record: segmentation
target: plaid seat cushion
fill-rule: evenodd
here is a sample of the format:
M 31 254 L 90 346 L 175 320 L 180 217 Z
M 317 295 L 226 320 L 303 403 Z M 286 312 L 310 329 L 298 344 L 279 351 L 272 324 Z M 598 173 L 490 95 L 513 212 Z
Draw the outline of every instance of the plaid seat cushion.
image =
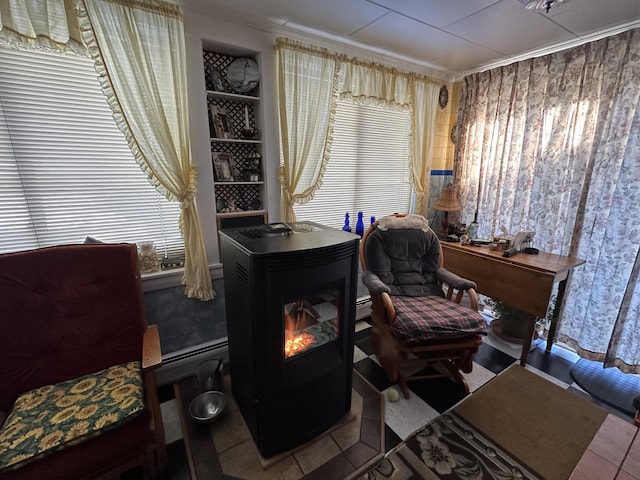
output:
M 396 313 L 396 318 L 392 326 L 393 332 L 402 341 L 411 343 L 457 336 L 462 336 L 470 334 L 487 334 L 487 325 L 483 315 L 469 308 L 438 296 L 411 297 L 407 296 L 391 296 Z

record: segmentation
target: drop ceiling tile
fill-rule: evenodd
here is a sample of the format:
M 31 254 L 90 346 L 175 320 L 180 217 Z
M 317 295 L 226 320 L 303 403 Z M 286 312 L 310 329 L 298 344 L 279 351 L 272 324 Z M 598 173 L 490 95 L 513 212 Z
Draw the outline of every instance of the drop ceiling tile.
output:
M 513 0 L 504 0 L 492 8 L 486 9 L 465 19 L 448 26 L 446 30 L 479 45 L 506 54 L 513 55 L 529 51 L 549 45 L 574 39 L 575 36 L 553 22 L 534 11 L 526 10 L 520 2 Z
M 434 58 L 441 57 L 449 53 L 471 46 L 469 42 L 427 25 L 394 13 L 390 13 L 352 35 L 352 39 L 380 48 L 422 61 L 429 61 Z
M 588 2 L 574 2 L 570 1 L 550 10 L 549 15 L 557 22 L 572 32 L 578 35 L 588 35 L 600 30 L 609 28 L 622 24 L 640 21 L 640 0 L 615 0 L 615 8 L 611 8 L 611 3 L 600 0 L 592 0 Z
M 492 64 L 507 59 L 507 56 L 494 51 L 489 50 L 480 46 L 472 45 L 472 46 L 459 50 L 450 53 L 432 60 L 432 62 L 452 72 L 460 73 L 475 70 L 480 70 L 482 65 Z
M 464 18 L 500 1 L 500 0 L 430 0 L 370 0 L 372 3 L 386 7 L 395 12 L 415 19 L 435 27 L 442 27 Z
M 336 40 L 343 36 L 348 43 L 349 37 L 364 45 L 369 44 L 374 52 L 382 51 L 410 61 L 427 62 L 436 68 L 447 69 L 457 72 L 482 69 L 483 65 L 508 61 L 510 57 L 524 58 L 527 53 L 553 48 L 553 44 L 565 48 L 573 41 L 585 41 L 616 32 L 622 25 L 626 28 L 640 27 L 640 0 L 569 0 L 551 8 L 549 13 L 528 11 L 524 7 L 521 0 L 322 0 L 178 0 L 200 12 L 242 24 L 266 28 L 275 25 Z
M 261 12 L 271 17 L 277 17 L 318 30 L 340 35 L 348 35 L 373 21 L 389 11 L 385 8 L 375 5 L 365 0 L 324 0 L 320 1 L 314 0 L 234 0 L 234 2 Z

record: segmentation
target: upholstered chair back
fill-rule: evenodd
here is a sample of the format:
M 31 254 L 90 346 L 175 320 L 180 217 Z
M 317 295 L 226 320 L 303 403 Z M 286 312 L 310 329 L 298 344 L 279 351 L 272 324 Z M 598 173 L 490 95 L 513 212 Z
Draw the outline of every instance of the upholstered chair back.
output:
M 45 385 L 65 381 L 115 365 L 141 359 L 142 338 L 146 323 L 140 277 L 138 269 L 136 246 L 129 244 L 59 246 L 0 255 L 0 411 L 7 411 L 20 393 Z
M 370 232 L 365 245 L 367 262 L 367 269 L 376 274 L 383 282 L 389 286 L 391 295 L 406 295 L 410 296 L 433 295 L 444 296 L 443 292 L 436 279 L 436 271 L 441 265 L 439 240 L 431 229 L 392 229 L 386 230 L 376 229 Z

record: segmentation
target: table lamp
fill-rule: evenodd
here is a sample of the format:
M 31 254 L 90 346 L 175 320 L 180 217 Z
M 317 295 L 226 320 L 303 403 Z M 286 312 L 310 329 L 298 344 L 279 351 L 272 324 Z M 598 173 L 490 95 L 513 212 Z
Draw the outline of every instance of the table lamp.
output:
M 448 214 L 451 211 L 460 211 L 462 207 L 457 198 L 457 190 L 450 186 L 442 188 L 441 193 L 434 207 L 435 210 L 444 211 L 444 216 L 441 223 L 442 229 L 439 236 L 445 237 L 448 233 L 448 225 L 449 227 Z

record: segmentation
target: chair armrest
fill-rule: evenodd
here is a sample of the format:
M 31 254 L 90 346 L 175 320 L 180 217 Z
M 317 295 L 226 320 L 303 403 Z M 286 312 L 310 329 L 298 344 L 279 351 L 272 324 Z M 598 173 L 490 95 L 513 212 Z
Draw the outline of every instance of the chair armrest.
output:
M 477 284 L 474 282 L 465 278 L 459 276 L 449 271 L 444 268 L 440 267 L 436 272 L 436 279 L 458 290 L 462 290 L 477 289 Z
M 388 330 L 395 320 L 396 314 L 390 295 L 386 292 L 383 292 L 379 294 L 372 294 L 371 299 L 372 303 L 371 308 L 371 317 L 375 328 L 377 326 L 381 328 Z
M 161 347 L 158 326 L 156 325 L 148 325 L 144 333 L 143 340 L 143 348 L 142 369 L 143 371 L 156 368 L 162 365 L 162 360 Z
M 479 304 L 476 290 L 477 286 L 475 282 L 461 277 L 441 267 L 436 271 L 436 276 L 439 282 L 449 285 L 445 297 L 450 300 L 452 300 L 461 305 L 464 293 L 468 294 L 469 306 L 473 310 L 478 311 Z M 458 291 L 454 300 L 453 298 L 454 289 Z
M 371 295 L 377 295 L 383 293 L 383 292 L 390 293 L 390 288 L 375 274 L 368 270 L 362 273 L 362 281 L 365 286 L 369 291 Z

